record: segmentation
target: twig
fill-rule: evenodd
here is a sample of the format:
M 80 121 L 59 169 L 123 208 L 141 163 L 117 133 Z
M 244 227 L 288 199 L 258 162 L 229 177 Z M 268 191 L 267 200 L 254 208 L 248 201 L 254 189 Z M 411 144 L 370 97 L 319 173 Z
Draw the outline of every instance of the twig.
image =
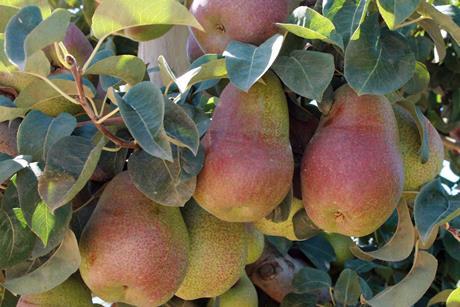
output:
M 66 60 L 71 66 L 71 71 L 73 76 L 76 83 L 77 90 L 79 103 L 82 107 L 92 122 L 98 130 L 102 133 L 112 142 L 116 145 L 125 148 L 135 149 L 137 147 L 136 143 L 123 140 L 119 138 L 111 132 L 102 124 L 98 123 L 98 119 L 92 107 L 88 102 L 84 93 L 82 78 L 81 70 L 78 66 L 75 58 L 71 56 L 67 56 Z
M 100 125 L 109 126 L 114 126 L 123 125 L 124 123 L 123 119 L 120 117 L 114 117 L 112 118 L 107 119 Z M 91 121 L 84 121 L 77 123 L 77 127 L 82 127 L 93 123 L 93 121 L 89 120 Z

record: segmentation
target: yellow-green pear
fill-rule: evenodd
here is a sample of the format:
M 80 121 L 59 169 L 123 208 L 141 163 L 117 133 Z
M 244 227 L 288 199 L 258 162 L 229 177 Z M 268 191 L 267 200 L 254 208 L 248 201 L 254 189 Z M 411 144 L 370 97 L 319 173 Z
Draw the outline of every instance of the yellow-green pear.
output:
M 72 276 L 60 285 L 46 292 L 42 293 L 25 295 L 21 296 L 16 306 L 19 307 L 30 307 L 34 306 L 45 307 L 58 307 L 62 306 L 73 307 L 88 307 L 93 306 L 91 292 L 84 284 L 78 275 Z
M 428 133 L 429 160 L 423 164 L 420 158 L 420 138 L 418 129 L 414 120 L 410 113 L 400 106 L 396 105 L 394 107 L 395 115 L 397 120 L 400 138 L 400 146 L 404 167 L 404 190 L 409 191 L 419 190 L 421 186 L 435 178 L 441 172 L 444 156 L 444 147 L 441 138 L 435 128 L 427 118 L 423 116 L 425 126 Z
M 212 307 L 216 306 L 223 307 L 258 307 L 258 299 L 257 292 L 254 285 L 245 273 L 243 273 L 239 281 L 230 289 L 225 293 L 218 297 L 211 299 L 208 303 L 208 307 Z
M 185 300 L 192 300 L 200 298 L 215 297 L 224 293 L 234 285 L 239 278 L 244 268 L 247 258 L 247 234 L 244 223 L 231 223 L 220 220 L 207 212 L 192 201 L 187 204 L 183 210 L 183 216 L 189 233 L 190 241 L 190 252 L 188 269 L 184 281 L 175 295 Z
M 346 261 L 351 259 L 354 257 L 350 249 L 354 244 L 353 240 L 348 236 L 343 235 L 334 233 L 324 233 L 323 235 L 333 248 L 336 255 L 335 265 L 343 266 Z
M 255 262 L 260 258 L 263 253 L 263 252 L 265 245 L 265 241 L 263 233 L 262 233 L 258 230 L 257 230 L 253 224 L 247 224 L 246 227 L 248 235 L 247 248 L 247 259 L 246 264 L 251 264 Z
M 276 223 L 268 219 L 264 218 L 254 223 L 255 228 L 261 232 L 266 235 L 274 236 L 278 236 L 286 238 L 292 241 L 301 240 L 296 235 L 294 229 L 293 218 L 296 213 L 304 209 L 301 199 L 294 198 L 292 202 L 290 213 L 288 218 L 284 221 L 280 223 Z

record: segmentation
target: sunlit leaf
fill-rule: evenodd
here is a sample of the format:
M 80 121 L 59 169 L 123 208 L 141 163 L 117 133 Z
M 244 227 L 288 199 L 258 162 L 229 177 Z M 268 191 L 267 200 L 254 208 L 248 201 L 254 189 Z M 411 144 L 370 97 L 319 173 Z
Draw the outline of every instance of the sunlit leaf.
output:
M 123 55 L 119 56 L 113 56 L 105 58 L 97 62 L 90 66 L 85 72 L 85 74 L 108 75 L 116 77 L 125 81 L 130 85 L 134 85 L 142 81 L 145 75 L 146 70 L 146 66 L 143 61 L 139 58 L 135 56 L 129 55 Z
M 195 84 L 208 80 L 227 78 L 227 72 L 226 63 L 225 59 L 220 58 L 216 58 L 216 59 L 209 61 L 198 67 L 190 70 L 183 75 L 177 78 L 175 81 L 181 93 L 185 92 L 189 89 Z
M 414 13 L 421 1 L 425 0 L 378 0 L 377 4 L 381 15 L 390 29 L 394 29 Z

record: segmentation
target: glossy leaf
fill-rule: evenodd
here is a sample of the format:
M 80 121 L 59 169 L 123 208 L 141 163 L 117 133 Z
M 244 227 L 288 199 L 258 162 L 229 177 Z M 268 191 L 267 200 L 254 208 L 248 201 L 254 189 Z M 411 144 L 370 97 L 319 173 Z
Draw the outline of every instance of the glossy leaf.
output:
M 223 54 L 226 58 L 226 67 L 230 81 L 237 87 L 242 90 L 247 92 L 268 70 L 272 65 L 276 59 L 281 49 L 285 37 L 277 33 L 258 47 L 248 44 L 236 41 L 232 41 L 228 44 L 226 49 Z
M 425 64 L 421 63 L 422 62 L 417 62 L 416 65 L 415 72 L 412 78 L 404 85 L 402 89 L 406 94 L 411 95 L 417 94 L 427 89 L 430 81 L 430 75 Z
M 18 156 L 19 157 L 8 159 L 3 158 L 5 157 L 1 157 L 0 162 L 0 183 L 3 183 L 19 171 L 24 168 L 28 166 L 30 157 Z
M 51 66 L 49 61 L 44 52 L 40 50 L 39 50 L 27 58 L 25 64 L 24 71 L 32 73 L 43 76 L 44 77 L 48 76 L 50 74 Z
M 194 27 L 200 30 L 204 30 L 190 12 L 185 7 L 175 0 L 158 0 L 154 1 L 144 0 L 113 0 L 111 1 L 103 1 L 97 8 L 92 19 L 92 29 L 94 36 L 100 39 L 107 35 L 115 33 L 121 30 L 138 26 L 155 25 L 181 25 Z
M 34 161 L 46 161 L 47 154 L 52 145 L 63 137 L 68 136 L 73 132 L 77 125 L 77 122 L 75 118 L 69 114 L 65 113 L 61 113 L 58 117 L 54 118 L 46 115 L 38 111 L 31 111 L 20 124 L 18 131 L 18 136 L 17 141 L 19 154 L 30 155 Z
M 20 207 L 22 210 L 26 221 L 31 230 L 40 238 L 44 246 L 46 247 L 51 236 L 55 235 L 68 225 L 73 211 L 69 205 L 60 208 L 53 214 L 46 204 L 41 199 L 38 193 L 38 181 L 33 171 L 27 168 L 18 173 L 16 181 Z
M 366 94 L 383 95 L 394 91 L 400 88 L 412 78 L 415 68 L 415 57 L 410 47 L 402 35 L 384 29 L 380 30 L 377 14 L 374 14 L 367 17 L 361 26 L 359 31 L 355 32 L 345 52 L 345 63 L 344 74 L 351 87 L 360 95 Z
M 447 232 L 446 232 L 443 238 L 442 242 L 445 249 L 448 254 L 453 258 L 458 261 L 460 261 L 460 243 L 451 233 Z
M 0 33 L 4 33 L 5 28 L 9 20 L 15 15 L 16 15 L 19 10 L 16 8 L 11 6 L 0 4 Z
M 8 23 L 5 29 L 5 50 L 6 54 L 12 63 L 14 63 L 18 66 L 24 68 L 26 57 L 26 52 L 24 47 L 28 34 L 42 22 L 42 16 L 39 8 L 35 6 L 28 6 L 21 9 Z
M 415 256 L 413 265 L 409 273 L 398 283 L 392 286 L 386 288 L 371 299 L 366 302 L 373 307 L 400 306 L 411 306 L 417 302 L 429 288 L 435 277 L 438 263 L 435 257 L 424 251 L 418 251 Z
M 172 162 L 167 161 L 156 158 L 148 154 L 144 151 L 136 151 L 131 156 L 128 162 L 128 170 L 135 186 L 149 198 L 162 205 L 168 206 L 179 207 L 184 206 L 187 201 L 191 198 L 196 186 L 196 177 L 183 181 L 181 178 L 181 166 L 177 158 Z
M 125 81 L 130 85 L 134 85 L 142 81 L 144 78 L 146 70 L 146 66 L 144 62 L 139 58 L 135 56 L 129 55 L 123 55 L 119 56 L 113 56 L 105 58 L 99 61 L 88 67 L 84 74 L 108 75 L 116 77 Z
M 63 206 L 70 202 L 78 193 L 88 181 L 95 170 L 103 148 L 107 142 L 105 138 L 101 138 L 95 146 L 90 140 L 77 136 L 67 136 L 56 142 L 50 149 L 48 153 L 45 169 L 43 175 L 39 179 L 39 192 L 41 197 L 53 212 L 58 208 Z
M 200 146 L 196 155 L 193 154 L 189 149 L 183 148 L 178 149 L 180 157 L 180 163 L 182 171 L 181 174 L 181 181 L 185 181 L 189 180 L 193 177 L 197 176 L 202 169 L 204 165 L 205 154 L 203 146 Z
M 433 228 L 447 222 L 460 215 L 460 202 L 456 200 L 451 200 L 442 185 L 440 180 L 437 179 L 423 187 L 420 191 L 415 200 L 414 211 L 414 217 L 416 226 L 422 239 L 426 242 Z
M 460 44 L 460 26 L 455 23 L 451 17 L 447 15 L 442 13 L 438 10 L 431 4 L 424 1 L 421 1 L 419 6 L 417 12 L 424 16 L 428 17 L 437 23 L 442 28 L 450 34 L 457 44 Z
M 447 48 L 441 30 L 437 24 L 433 21 L 428 19 L 429 20 L 421 20 L 419 23 L 427 33 L 433 41 L 435 46 L 436 51 L 435 56 L 436 56 L 432 62 L 439 63 L 443 62 L 446 57 L 447 52 Z
M 324 271 L 308 267 L 303 267 L 300 271 L 296 273 L 292 282 L 292 285 L 296 293 L 305 293 L 326 288 L 327 289 L 331 287 L 332 283 L 330 276 Z
M 10 184 L 5 192 L 0 205 L 0 250 L 2 251 L 0 254 L 0 269 L 5 269 L 26 260 L 30 255 L 34 246 L 35 238 L 32 232 L 28 228 L 21 211 L 19 204 L 17 191 L 14 185 Z
M 198 148 L 200 144 L 200 139 L 199 132 L 193 120 L 189 116 L 185 110 L 180 106 L 166 99 L 165 105 L 164 128 L 169 137 L 173 138 L 176 142 L 178 146 L 185 147 L 189 149 L 192 153 L 197 154 Z
M 319 269 L 324 271 L 328 271 L 330 267 L 330 262 L 335 261 L 335 253 L 333 248 L 329 242 L 323 237 L 319 235 L 312 238 L 302 242 L 298 242 L 299 248 L 306 257 Z
M 356 305 L 361 294 L 361 287 L 358 274 L 350 269 L 346 269 L 342 271 L 335 285 L 334 290 L 334 297 L 337 302 L 346 306 L 354 306 Z
M 32 272 L 19 276 L 9 276 L 7 271 L 7 279 L 3 285 L 12 292 L 23 295 L 46 292 L 61 284 L 66 280 L 74 273 L 78 270 L 81 261 L 80 254 L 78 247 L 78 243 L 73 232 L 68 229 L 63 241 L 59 247 L 44 264 Z
M 165 112 L 165 104 L 163 95 L 160 89 L 151 82 L 146 81 L 138 84 L 131 88 L 127 94 L 122 98 L 116 94 L 118 106 L 121 114 L 130 132 L 139 144 L 141 148 L 151 155 L 163 159 L 172 160 L 172 154 L 170 148 L 165 148 L 159 143 L 162 141 L 159 137 L 163 130 L 163 120 Z
M 302 38 L 313 40 L 320 40 L 330 44 L 333 44 L 344 50 L 343 39 L 336 29 L 332 21 L 322 15 L 311 8 L 306 6 L 301 6 L 294 10 L 290 19 L 290 23 L 276 23 L 279 27 Z
M 410 256 L 414 247 L 415 239 L 415 233 L 410 214 L 405 200 L 402 200 L 397 208 L 398 212 L 398 224 L 392 238 L 382 247 L 375 251 L 366 252 L 362 250 L 357 246 L 353 246 L 351 249 L 354 255 L 359 258 L 364 257 L 364 258 L 369 257 L 380 260 L 394 262 L 401 261 Z
M 343 38 L 343 42 L 346 47 L 350 39 L 353 34 L 359 27 L 363 20 L 363 17 L 367 11 L 367 8 L 371 1 L 361 0 L 323 0 L 323 12 L 324 16 L 331 20 L 335 26 L 336 30 Z
M 226 60 L 221 58 L 217 58 L 205 63 L 198 67 L 190 70 L 181 76 L 176 79 L 175 82 L 181 92 L 184 93 L 194 85 L 201 82 L 209 80 L 220 79 L 227 77 L 227 73 Z
M 273 66 L 274 70 L 284 83 L 294 92 L 300 95 L 317 101 L 321 101 L 324 93 L 329 85 L 333 77 L 335 68 L 333 55 L 314 51 L 300 50 L 295 50 L 288 56 L 282 56 L 277 60 Z
M 281 303 L 280 307 L 315 307 L 317 306 L 316 301 L 316 299 L 314 295 L 307 293 L 301 294 L 293 293 L 289 293 L 284 297 L 282 302 Z
M 377 4 L 381 15 L 390 29 L 394 29 L 403 22 L 414 13 L 422 0 L 378 0 Z

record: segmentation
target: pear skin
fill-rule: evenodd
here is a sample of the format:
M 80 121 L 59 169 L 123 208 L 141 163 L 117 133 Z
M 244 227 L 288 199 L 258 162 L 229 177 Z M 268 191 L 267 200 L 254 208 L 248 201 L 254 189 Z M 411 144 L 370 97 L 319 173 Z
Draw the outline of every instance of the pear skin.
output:
M 189 232 L 190 240 L 190 263 L 184 281 L 175 295 L 185 300 L 192 300 L 200 298 L 215 297 L 224 293 L 234 285 L 239 278 L 244 268 L 247 258 L 247 234 L 244 223 L 231 223 L 220 220 L 210 214 L 191 201 L 185 207 L 182 211 L 187 228 Z
M 274 74 L 269 73 L 263 77 L 265 84 L 261 82 L 254 85 L 247 93 L 240 90 L 231 84 L 227 85 L 222 93 L 211 124 L 203 141 L 205 152 L 205 159 L 204 166 L 198 177 L 197 186 L 194 197 L 200 206 L 220 219 L 231 222 L 253 222 L 261 219 L 270 213 L 284 198 L 289 191 L 292 181 L 294 164 L 289 138 L 289 119 L 287 103 L 281 83 Z
M 82 260 L 80 271 L 84 281 L 94 294 L 106 301 L 126 303 L 132 305 L 146 307 L 161 305 L 171 299 L 184 279 L 188 264 L 189 246 L 189 239 L 186 227 L 179 208 L 168 207 L 159 205 L 149 199 L 136 189 L 127 171 L 117 175 L 107 186 L 103 192 L 96 208 L 84 229 L 80 241 L 80 249 Z
M 334 103 L 329 113 L 321 119 L 319 127 L 306 149 L 302 162 L 301 173 L 302 195 L 304 205 L 310 218 L 320 229 L 345 235 L 360 237 L 371 233 L 377 229 L 390 217 L 397 205 L 402 193 L 404 181 L 403 163 L 399 149 L 399 135 L 395 116 L 390 102 L 383 96 L 364 95 L 359 97 L 347 84 L 335 91 Z
M 259 45 L 279 31 L 275 23 L 284 21 L 288 18 L 289 0 L 211 0 L 194 0 L 190 8 L 190 12 L 194 15 L 205 31 L 200 31 L 196 29 L 192 28 L 193 33 L 198 42 L 206 53 L 222 53 L 225 49 L 228 43 L 232 40 Z
M 210 307 L 216 306 L 217 302 L 219 307 L 258 307 L 258 299 L 257 292 L 254 285 L 248 277 L 244 271 L 239 281 L 230 289 L 227 292 L 216 298 L 214 298 L 209 301 L 207 306 Z
M 395 114 L 398 124 L 400 140 L 400 148 L 403 160 L 405 177 L 404 186 L 404 191 L 415 191 L 419 190 L 421 186 L 435 178 L 440 172 L 443 166 L 444 154 L 444 147 L 443 142 L 437 131 L 428 119 L 424 116 L 424 123 L 427 129 L 428 135 L 429 159 L 424 165 L 421 161 L 419 152 L 420 148 L 420 136 L 415 122 L 410 113 L 400 106 L 396 105 L 394 107 Z
M 51 290 L 43 293 L 25 295 L 21 296 L 16 306 L 19 307 L 30 307 L 34 306 L 47 307 L 58 307 L 62 306 L 75 307 L 89 307 L 93 306 L 92 301 L 91 291 L 86 287 L 81 279 L 77 274 L 68 278 L 65 282 Z
M 202 56 L 204 55 L 204 53 L 200 46 L 194 37 L 192 33 L 190 33 L 187 39 L 186 47 L 187 55 L 189 62 L 192 63 L 197 59 Z
M 265 245 L 265 239 L 263 233 L 256 229 L 254 225 L 252 224 L 247 224 L 246 227 L 248 237 L 247 248 L 248 250 L 247 255 L 247 259 L 246 264 L 251 264 L 255 262 L 260 258 L 263 253 L 263 252 Z

